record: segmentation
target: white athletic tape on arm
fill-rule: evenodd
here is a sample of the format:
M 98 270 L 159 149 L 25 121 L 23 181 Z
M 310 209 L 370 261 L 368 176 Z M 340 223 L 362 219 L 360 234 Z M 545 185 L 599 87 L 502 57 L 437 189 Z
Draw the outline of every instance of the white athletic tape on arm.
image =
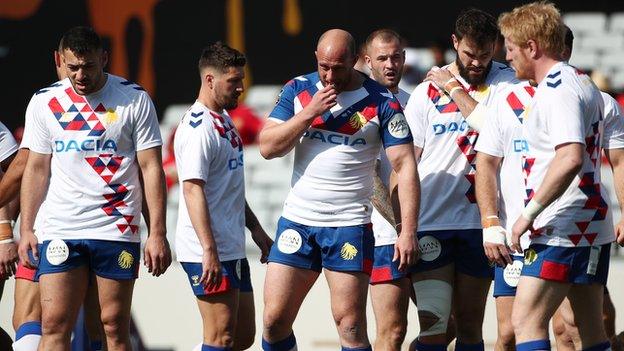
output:
M 470 114 L 470 115 L 465 118 L 469 126 L 478 132 L 480 131 L 484 122 L 487 113 L 487 109 L 485 105 L 478 103 L 474 109 Z
M 483 243 L 504 244 L 506 243 L 506 230 L 501 226 L 491 226 L 483 229 Z
M 421 330 L 419 336 L 423 336 L 442 335 L 446 334 L 447 326 L 451 310 L 453 290 L 452 286 L 448 283 L 444 281 L 431 279 L 414 282 L 413 284 L 419 311 L 423 311 L 429 312 L 438 317 L 438 321 L 426 330 Z
M 530 221 L 533 221 L 544 209 L 544 207 L 539 203 L 536 200 L 532 199 L 526 206 L 523 210 L 522 212 L 522 216 L 526 219 Z

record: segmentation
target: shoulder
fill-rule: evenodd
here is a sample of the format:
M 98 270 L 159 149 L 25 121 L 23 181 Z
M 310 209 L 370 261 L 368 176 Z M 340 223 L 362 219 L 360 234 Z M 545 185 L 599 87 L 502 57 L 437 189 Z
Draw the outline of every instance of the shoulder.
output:
M 186 111 L 181 121 L 179 128 L 188 133 L 192 134 L 199 133 L 208 128 L 210 128 L 213 122 L 213 119 L 210 115 L 208 110 L 204 107 L 200 103 L 196 102 Z
M 65 80 L 58 81 L 46 87 L 40 89 L 35 92 L 32 97 L 30 102 L 31 104 L 41 102 L 45 104 L 49 103 L 50 99 L 64 93 L 67 88 L 71 88 L 71 84 L 68 79 L 63 79 Z
M 490 85 L 499 85 L 504 86 L 508 84 L 516 84 L 520 82 L 516 77 L 515 72 L 512 68 L 502 63 L 496 61 L 492 61 L 492 64 L 489 76 L 490 76 Z
M 151 101 L 151 99 L 148 94 L 143 87 L 136 83 L 119 76 L 108 74 L 108 78 L 112 87 L 121 95 L 125 97 L 134 102 L 145 102 L 146 100 Z
M 317 72 L 314 72 L 298 76 L 291 79 L 284 85 L 284 89 L 289 88 L 296 92 L 299 92 L 315 85 L 320 81 L 319 77 Z
M 619 116 L 623 115 L 622 114 L 621 108 L 619 104 L 612 96 L 607 93 L 601 91 L 600 93 L 604 103 L 604 118 L 607 119 Z

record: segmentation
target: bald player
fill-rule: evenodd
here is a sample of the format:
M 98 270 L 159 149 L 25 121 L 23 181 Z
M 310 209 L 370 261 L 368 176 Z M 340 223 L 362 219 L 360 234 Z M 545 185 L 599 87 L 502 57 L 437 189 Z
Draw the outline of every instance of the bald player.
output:
M 353 68 L 357 59 L 354 38 L 347 32 L 336 28 L 324 33 L 319 40 L 316 51 L 317 71 L 294 78 L 285 85 L 259 137 L 261 155 L 268 159 L 283 156 L 295 149 L 295 161 L 290 191 L 284 205 L 282 216 L 279 220 L 275 242 L 270 252 L 264 290 L 264 316 L 263 349 L 267 351 L 297 350 L 292 326 L 300 306 L 323 268 L 330 289 L 332 311 L 343 350 L 372 350 L 367 336 L 365 307 L 373 257 L 374 240 L 370 220 L 372 208 L 370 201 L 375 161 L 382 145 L 393 168 L 397 172 L 402 224 L 394 255 L 402 272 L 414 263 L 417 257 L 416 221 L 419 204 L 419 190 L 411 135 L 400 104 L 390 91 Z

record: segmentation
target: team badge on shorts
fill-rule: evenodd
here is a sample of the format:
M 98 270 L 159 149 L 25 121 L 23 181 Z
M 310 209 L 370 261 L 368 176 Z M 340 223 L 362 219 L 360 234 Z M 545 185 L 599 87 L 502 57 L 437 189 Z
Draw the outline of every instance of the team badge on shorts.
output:
M 192 283 L 191 283 L 193 287 L 199 286 L 200 284 L 200 280 L 199 282 L 200 276 L 198 275 L 192 275 L 191 278 Z
M 278 241 L 277 246 L 280 252 L 287 254 L 291 254 L 297 252 L 301 248 L 302 244 L 302 238 L 300 234 L 296 231 L 292 229 L 285 229 L 280 235 Z
M 532 264 L 537 260 L 538 256 L 535 250 L 533 249 L 527 249 L 524 256 L 524 265 L 526 265 L 528 266 Z
M 125 250 L 124 250 L 119 254 L 118 259 L 118 263 L 119 267 L 123 269 L 127 269 L 131 268 L 134 262 L 134 258 L 132 254 Z
M 47 247 L 46 254 L 46 258 L 49 263 L 53 265 L 59 265 L 63 263 L 68 259 L 69 255 L 69 249 L 67 245 L 63 240 L 59 239 L 54 239 L 49 242 Z
M 517 287 L 522 270 L 523 264 L 522 260 L 514 260 L 512 264 L 508 264 L 504 269 L 503 276 L 505 283 L 512 287 Z
M 421 253 L 421 260 L 429 262 L 433 261 L 439 257 L 442 251 L 442 247 L 440 241 L 436 238 L 432 236 L 427 235 L 419 239 L 419 242 L 418 242 Z
M 357 248 L 348 242 L 347 242 L 342 246 L 340 254 L 342 259 L 345 260 L 352 260 L 357 256 L 358 252 Z

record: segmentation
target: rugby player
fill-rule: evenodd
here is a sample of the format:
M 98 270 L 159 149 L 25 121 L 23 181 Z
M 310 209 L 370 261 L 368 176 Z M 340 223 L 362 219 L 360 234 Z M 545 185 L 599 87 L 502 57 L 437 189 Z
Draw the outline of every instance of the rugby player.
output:
M 624 117 L 620 106 L 614 98 L 607 93 L 601 92 L 604 102 L 604 117 L 605 130 L 602 145 L 614 175 L 613 180 L 619 204 L 624 204 L 624 189 L 620 186 L 624 183 L 620 167 L 624 153 L 621 139 L 624 132 Z M 579 333 L 574 321 L 574 316 L 568 300 L 564 299 L 561 306 L 557 309 L 552 320 L 554 333 L 557 349 L 562 350 L 573 350 L 580 346 L 580 340 Z M 615 327 L 615 309 L 608 290 L 605 285 L 603 301 L 603 319 L 606 333 L 611 343 L 612 349 L 616 351 L 622 350 L 622 345 L 616 336 Z M 565 48 L 562 57 L 562 61 L 569 61 L 573 48 L 574 35 L 570 28 L 565 25 Z M 624 227 L 624 217 L 615 227 L 616 232 L 620 232 Z M 607 197 L 606 202 L 610 203 Z
M 523 123 L 523 136 L 527 143 L 523 165 L 526 183 L 526 205 L 512 227 L 512 249 L 521 252 L 520 237 L 530 229 L 531 244 L 525 252 L 524 264 L 515 297 L 512 319 L 518 350 L 550 350 L 548 323 L 556 309 L 567 295 L 575 315 L 583 349 L 608 350 L 610 346 L 602 321 L 602 307 L 604 286 L 608 275 L 609 250 L 613 237 L 608 210 L 600 184 L 601 145 L 604 103 L 599 91 L 591 82 L 588 76 L 561 61 L 561 54 L 564 49 L 564 27 L 558 10 L 551 3 L 539 2 L 521 6 L 500 16 L 499 23 L 505 42 L 508 60 L 515 70 L 517 78 L 534 80 L 538 84 L 530 111 Z
M 130 307 L 134 280 L 138 273 L 140 240 L 138 226 L 143 190 L 147 207 L 149 231 L 144 253 L 148 271 L 157 276 L 165 272 L 171 260 L 164 227 L 164 181 L 160 150 L 161 140 L 153 104 L 141 87 L 122 78 L 104 73 L 107 56 L 96 33 L 91 28 L 77 27 L 65 32 L 60 45 L 60 56 L 69 78 L 38 91 L 28 105 L 26 133 L 32 133 L 32 140 L 21 188 L 21 207 L 22 213 L 21 236 L 18 252 L 21 260 L 28 268 L 35 268 L 34 261 L 39 262 L 37 275 L 40 279 L 43 336 L 39 348 L 47 350 L 63 350 L 69 346 L 71 330 L 87 288 L 90 272 L 95 272 L 103 326 L 109 351 L 130 349 L 129 331 Z M 35 216 L 44 199 L 45 205 L 38 234 L 42 243 L 39 248 L 33 230 Z M 143 180 L 144 190 L 139 181 L 139 174 Z
M 462 12 L 456 21 L 452 39 L 457 55 L 454 62 L 443 68 L 434 67 L 427 75 L 426 81 L 417 86 L 411 96 L 405 109 L 406 117 L 414 138 L 414 145 L 422 187 L 422 203 L 419 221 L 419 245 L 422 252 L 421 260 L 413 267 L 411 277 L 416 296 L 420 326 L 417 348 L 435 351 L 446 350 L 448 325 L 452 301 L 456 324 L 457 350 L 483 350 L 482 327 L 486 299 L 493 273 L 482 245 L 481 223 L 474 192 L 475 153 L 474 146 L 488 106 L 505 87 L 516 82 L 512 70 L 503 64 L 492 61 L 498 30 L 495 19 L 490 15 L 478 9 L 469 9 Z
M 7 203 L 4 205 L 0 206 L 0 299 L 2 298 L 5 281 L 14 274 L 16 269 L 16 263 L 18 260 L 17 249 L 13 239 L 12 212 L 11 208 L 16 203 Z M 0 178 L 6 172 L 18 149 L 17 144 L 10 131 L 0 121 Z M 4 330 L 0 327 L 0 349 L 11 349 L 12 340 Z
M 397 238 L 396 223 L 389 190 L 390 176 L 392 168 L 384 152 L 380 152 L 379 157 L 376 162 L 373 195 L 371 199 L 373 210 L 371 217 L 375 242 L 373 266 L 370 283 L 371 300 L 376 322 L 377 329 L 374 350 L 400 350 L 405 337 L 407 326 L 407 311 L 411 286 L 407 272 L 399 270 L 399 261 L 394 260 L 394 248 Z M 378 82 L 392 92 L 403 108 L 409 98 L 409 94 L 398 86 L 401 80 L 405 58 L 405 53 L 399 33 L 388 29 L 379 29 L 370 34 L 366 40 L 364 59 L 371 73 L 371 78 Z
M 330 290 L 332 311 L 343 350 L 372 350 L 367 335 L 365 309 L 373 257 L 374 241 L 370 220 L 374 163 L 382 145 L 391 164 L 398 175 L 398 193 L 401 209 L 400 234 L 395 245 L 394 259 L 400 261 L 399 270 L 406 270 L 417 259 L 416 220 L 420 197 L 410 132 L 398 101 L 387 89 L 354 69 L 357 56 L 353 37 L 347 31 L 332 29 L 320 36 L 315 53 L 318 65 L 316 72 L 294 78 L 285 85 L 259 137 L 261 155 L 268 159 L 283 156 L 295 148 L 295 162 L 290 192 L 285 202 L 282 216 L 278 223 L 276 242 L 270 251 L 264 290 L 264 313 L 263 350 L 295 350 L 297 346 L 292 326 L 302 302 L 323 268 Z
M 241 53 L 219 42 L 211 45 L 204 49 L 199 61 L 201 84 L 198 98 L 182 119 L 175 134 L 174 145 L 177 171 L 181 187 L 176 235 L 176 249 L 177 257 L 188 276 L 189 282 L 196 297 L 203 324 L 203 340 L 202 351 L 237 350 L 248 349 L 254 343 L 255 329 L 254 306 L 249 264 L 245 255 L 245 226 L 250 230 L 253 239 L 261 250 L 261 262 L 265 262 L 272 243 L 245 200 L 242 140 L 231 118 L 225 110 L 236 108 L 239 96 L 243 93 L 243 85 L 245 58 Z

